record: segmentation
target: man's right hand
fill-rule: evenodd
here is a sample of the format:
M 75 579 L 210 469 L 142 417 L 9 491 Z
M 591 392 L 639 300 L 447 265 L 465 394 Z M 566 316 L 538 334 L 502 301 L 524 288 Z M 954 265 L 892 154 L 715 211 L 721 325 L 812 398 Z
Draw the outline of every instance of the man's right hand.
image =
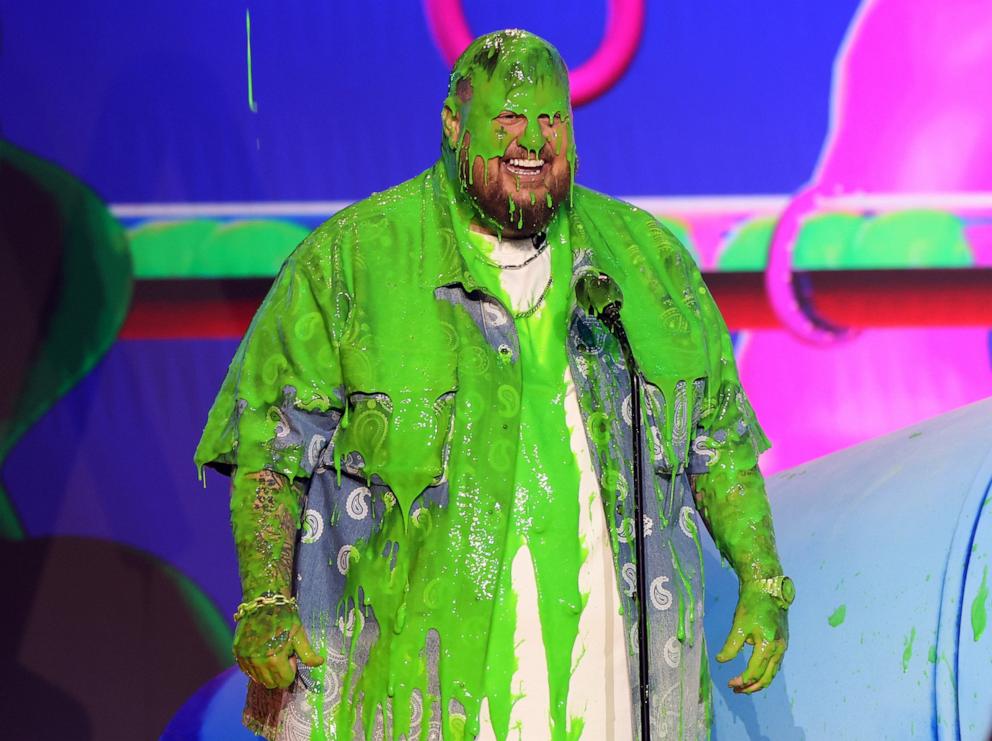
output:
M 242 671 L 256 682 L 270 689 L 289 687 L 296 675 L 296 656 L 308 667 L 320 666 L 325 660 L 312 648 L 295 607 L 287 605 L 271 605 L 259 608 L 245 615 L 237 624 L 234 639 L 234 654 Z

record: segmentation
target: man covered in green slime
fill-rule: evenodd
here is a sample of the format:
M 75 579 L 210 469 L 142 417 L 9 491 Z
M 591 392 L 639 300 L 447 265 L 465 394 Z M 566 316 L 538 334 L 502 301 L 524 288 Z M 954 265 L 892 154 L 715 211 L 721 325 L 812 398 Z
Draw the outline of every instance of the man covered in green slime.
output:
M 764 689 L 777 673 L 786 645 L 791 582 L 782 575 L 757 456 L 769 445 L 740 386 L 727 330 L 692 260 L 671 233 L 640 209 L 575 185 L 576 158 L 566 68 L 554 47 L 524 31 L 501 31 L 478 38 L 455 63 L 442 113 L 442 157 L 432 168 L 406 183 L 357 203 L 316 229 L 288 258 L 238 350 L 207 422 L 195 460 L 232 473 L 232 519 L 245 599 L 237 613 L 234 654 L 250 678 L 245 724 L 268 738 L 636 738 L 640 736 L 639 651 L 648 653 L 651 738 L 705 738 L 710 725 L 710 678 L 702 628 L 703 578 L 697 512 L 741 581 L 732 630 L 717 660 L 733 659 L 746 641 L 755 647 L 746 667 L 730 684 L 742 694 Z M 617 300 L 642 391 L 635 402 L 618 335 L 577 297 L 590 275 Z M 640 430 L 644 592 L 637 594 L 633 463 L 635 430 Z M 648 642 L 639 646 L 638 609 L 646 615 Z

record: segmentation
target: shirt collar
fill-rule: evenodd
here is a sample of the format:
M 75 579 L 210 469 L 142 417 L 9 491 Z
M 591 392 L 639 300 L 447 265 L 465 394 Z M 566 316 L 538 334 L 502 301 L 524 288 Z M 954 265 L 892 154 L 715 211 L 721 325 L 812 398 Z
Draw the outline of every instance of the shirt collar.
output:
M 450 180 L 445 163 L 440 158 L 428 172 L 423 186 L 421 212 L 421 245 L 420 281 L 422 286 L 431 290 L 454 284 L 460 284 L 468 291 L 477 289 L 478 285 L 470 273 L 458 243 L 468 239 L 467 232 L 471 217 L 470 208 L 459 199 Z

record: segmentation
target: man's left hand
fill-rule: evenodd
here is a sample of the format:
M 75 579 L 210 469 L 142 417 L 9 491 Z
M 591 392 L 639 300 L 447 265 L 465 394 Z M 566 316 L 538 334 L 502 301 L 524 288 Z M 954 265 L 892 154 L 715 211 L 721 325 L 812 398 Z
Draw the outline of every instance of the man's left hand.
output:
M 773 597 L 754 584 L 743 584 L 741 589 L 730 633 L 723 648 L 716 656 L 717 661 L 726 662 L 736 657 L 745 643 L 753 645 L 754 649 L 744 672 L 730 680 L 729 685 L 736 693 L 750 694 L 768 686 L 778 671 L 788 644 L 788 632 L 787 611 L 780 606 Z

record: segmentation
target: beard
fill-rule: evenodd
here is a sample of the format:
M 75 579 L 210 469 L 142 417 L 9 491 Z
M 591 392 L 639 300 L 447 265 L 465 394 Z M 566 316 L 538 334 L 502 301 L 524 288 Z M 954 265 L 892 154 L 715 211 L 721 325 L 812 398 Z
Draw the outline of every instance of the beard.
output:
M 568 196 L 571 183 L 570 165 L 563 151 L 557 155 L 549 144 L 539 153 L 545 164 L 539 176 L 517 177 L 507 171 L 503 163 L 513 158 L 527 159 L 526 151 L 513 152 L 509 151 L 502 157 L 494 157 L 486 161 L 477 156 L 469 179 L 468 148 L 466 144 L 459 153 L 459 177 L 462 187 L 487 225 L 495 227 L 497 231 L 510 238 L 531 236 L 545 230 L 560 205 Z

